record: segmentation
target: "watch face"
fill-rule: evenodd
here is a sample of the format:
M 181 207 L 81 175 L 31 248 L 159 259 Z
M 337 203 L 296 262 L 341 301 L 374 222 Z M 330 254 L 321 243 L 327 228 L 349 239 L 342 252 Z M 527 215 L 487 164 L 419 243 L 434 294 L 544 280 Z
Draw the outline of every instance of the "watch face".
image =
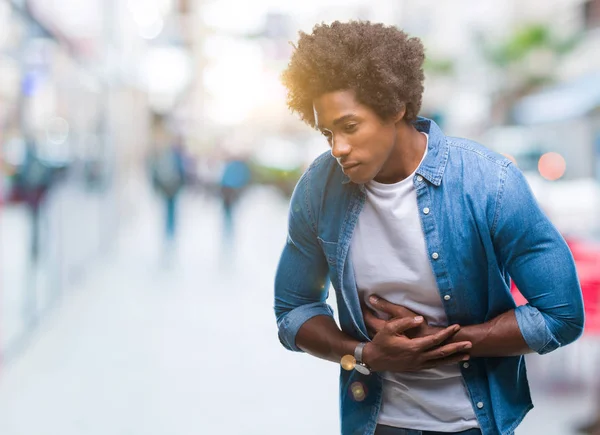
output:
M 358 363 L 355 366 L 356 371 L 364 375 L 370 375 L 371 373 L 371 372 L 365 365 Z

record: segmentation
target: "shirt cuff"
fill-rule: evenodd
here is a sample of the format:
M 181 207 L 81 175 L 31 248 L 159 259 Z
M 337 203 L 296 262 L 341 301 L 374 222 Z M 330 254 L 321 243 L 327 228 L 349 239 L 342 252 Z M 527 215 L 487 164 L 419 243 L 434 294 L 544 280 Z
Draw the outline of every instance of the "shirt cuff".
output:
M 283 317 L 278 324 L 279 334 L 279 340 L 286 349 L 297 352 L 303 352 L 295 343 L 297 333 L 303 324 L 315 316 L 325 315 L 333 318 L 333 311 L 327 303 L 320 302 L 300 306 L 292 310 Z
M 536 308 L 528 304 L 517 307 L 515 310 L 516 319 L 521 332 L 528 346 L 537 353 L 542 355 L 550 352 L 560 347 L 560 343 L 554 336 L 548 327 L 542 313 Z

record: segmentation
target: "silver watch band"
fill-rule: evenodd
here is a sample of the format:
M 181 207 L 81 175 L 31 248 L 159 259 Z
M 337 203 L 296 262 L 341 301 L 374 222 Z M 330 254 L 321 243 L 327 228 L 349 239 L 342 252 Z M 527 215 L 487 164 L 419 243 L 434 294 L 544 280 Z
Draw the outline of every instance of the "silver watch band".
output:
M 364 364 L 362 357 L 363 357 L 363 350 L 367 343 L 366 342 L 362 342 L 357 345 L 354 352 L 354 356 L 356 361 L 362 364 Z

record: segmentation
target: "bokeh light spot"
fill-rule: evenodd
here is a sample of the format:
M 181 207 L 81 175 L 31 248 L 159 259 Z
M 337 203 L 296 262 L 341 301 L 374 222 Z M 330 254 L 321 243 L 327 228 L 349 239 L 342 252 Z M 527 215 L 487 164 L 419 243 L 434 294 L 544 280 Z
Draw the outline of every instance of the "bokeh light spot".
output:
M 538 169 L 542 177 L 548 180 L 553 181 L 557 180 L 563 176 L 566 170 L 566 162 L 564 158 L 559 153 L 553 152 L 549 152 L 541 156 L 538 163 Z
M 364 401 L 366 397 L 366 393 L 364 385 L 360 382 L 354 382 L 353 384 L 352 382 L 350 389 L 351 389 L 352 397 L 353 397 L 355 401 L 360 402 Z
M 343 369 L 349 371 L 354 370 L 356 363 L 356 362 L 355 358 L 351 355 L 345 355 L 341 360 L 341 364 Z

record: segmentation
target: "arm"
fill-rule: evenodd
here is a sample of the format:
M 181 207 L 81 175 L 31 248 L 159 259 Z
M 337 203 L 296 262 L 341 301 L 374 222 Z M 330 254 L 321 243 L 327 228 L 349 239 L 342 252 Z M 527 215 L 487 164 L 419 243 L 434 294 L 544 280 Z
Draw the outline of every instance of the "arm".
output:
M 341 331 L 333 319 L 327 316 L 317 316 L 306 322 L 300 329 L 298 333 L 296 342 L 299 348 L 308 353 L 319 358 L 333 362 L 339 363 L 344 355 L 354 355 L 354 350 L 359 342 Z
M 279 339 L 286 349 L 298 352 L 304 351 L 296 343 L 298 331 L 308 321 L 316 317 L 321 316 L 333 321 L 333 312 L 330 306 L 326 304 L 328 293 L 328 268 L 326 260 L 316 238 L 316 228 L 310 218 L 310 214 L 306 184 L 307 178 L 306 174 L 300 179 L 292 196 L 291 201 L 288 222 L 288 237 L 280 259 L 275 278 L 275 311 L 279 333 Z
M 510 356 L 523 355 L 534 351 L 529 347 L 522 334 L 515 315 L 515 310 L 510 310 L 485 323 L 481 324 L 462 327 L 460 331 L 450 340 L 468 340 L 472 342 L 473 347 L 469 354 L 474 357 L 487 357 Z
M 513 164 L 506 166 L 506 179 L 500 192 L 492 232 L 493 241 L 499 261 L 503 264 L 528 303 L 515 309 L 514 314 L 517 324 L 525 342 L 531 350 L 543 355 L 575 340 L 583 333 L 584 317 L 582 295 L 572 255 L 564 239 L 544 214 L 537 203 L 523 175 Z
M 395 319 L 388 322 L 382 330 L 364 347 L 363 360 L 373 371 L 383 371 L 404 372 L 421 370 L 468 360 L 470 356 L 466 353 L 471 347 L 471 343 L 463 341 L 441 345 L 461 328 L 457 325 L 453 325 L 447 328 L 440 328 L 430 335 L 411 339 L 406 336 L 406 332 L 420 326 L 424 321 L 422 316 Z M 307 321 L 300 329 L 297 336 L 297 344 L 299 348 L 314 356 L 337 363 L 346 355 L 354 356 L 354 349 L 359 342 L 339 330 L 334 320 L 326 316 L 318 316 Z
M 523 338 L 516 320 L 514 310 L 510 310 L 485 323 L 476 325 L 462 326 L 458 332 L 448 339 L 447 343 L 471 342 L 473 347 L 469 350 L 469 355 L 475 357 L 489 357 L 521 355 L 532 352 Z M 394 304 L 384 299 L 376 297 L 371 297 L 370 301 L 374 308 L 387 313 L 394 318 L 402 318 L 413 317 L 419 315 L 402 306 Z M 372 333 L 380 331 L 387 322 L 379 318 L 367 307 L 363 305 L 363 313 L 365 322 Z M 444 328 L 430 326 L 425 322 L 419 327 L 409 332 L 410 338 L 425 337 L 437 333 Z
M 476 325 L 464 326 L 449 341 L 470 341 L 473 345 L 470 355 L 478 357 L 495 357 L 520 355 L 533 352 L 543 354 L 570 343 L 582 334 L 584 320 L 583 303 L 572 255 L 563 239 L 538 206 L 525 179 L 519 170 L 510 165 L 506 169 L 506 179 L 499 193 L 492 233 L 493 241 L 499 261 L 503 264 L 529 303 L 501 314 L 487 322 Z M 378 298 L 370 301 L 374 307 L 396 317 L 415 316 L 412 311 Z M 379 331 L 386 322 L 377 318 L 368 308 L 363 307 L 364 319 L 372 331 Z M 415 332 L 417 337 L 433 333 L 439 329 L 425 324 Z

